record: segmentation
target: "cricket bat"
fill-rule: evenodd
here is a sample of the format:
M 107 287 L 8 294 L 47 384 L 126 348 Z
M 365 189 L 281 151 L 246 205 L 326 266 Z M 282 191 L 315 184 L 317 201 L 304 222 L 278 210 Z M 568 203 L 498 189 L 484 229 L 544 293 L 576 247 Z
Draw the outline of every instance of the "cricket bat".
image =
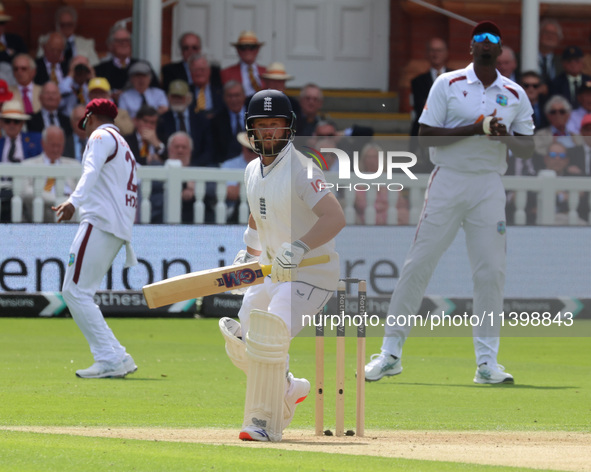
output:
M 271 273 L 271 265 L 261 265 L 257 261 L 249 263 L 222 267 L 189 273 L 166 279 L 143 287 L 143 293 L 149 308 L 156 308 L 185 300 L 207 296 L 246 286 L 262 284 L 265 277 Z M 330 256 L 325 255 L 304 259 L 298 267 L 315 265 L 330 262 Z

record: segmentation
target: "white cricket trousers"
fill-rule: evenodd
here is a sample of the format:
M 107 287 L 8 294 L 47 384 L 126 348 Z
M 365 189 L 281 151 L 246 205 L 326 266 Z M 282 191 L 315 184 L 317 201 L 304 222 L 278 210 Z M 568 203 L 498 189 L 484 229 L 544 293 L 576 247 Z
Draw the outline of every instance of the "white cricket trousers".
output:
M 505 213 L 505 192 L 499 173 L 473 174 L 461 173 L 436 166 L 431 175 L 423 209 L 414 240 L 408 253 L 397 285 L 391 299 L 388 315 L 405 316 L 417 314 L 430 279 L 442 255 L 453 241 L 460 226 L 464 229 L 473 282 L 473 314 L 482 317 L 486 313 L 500 314 L 503 310 L 503 292 L 505 280 L 506 254 Z M 500 324 L 496 315 L 491 324 L 486 317 L 482 327 L 473 327 L 473 339 L 477 365 L 484 362 L 496 366 L 499 347 Z M 386 325 L 382 351 L 401 358 L 403 345 L 413 326 L 390 326 Z M 447 277 L 454 277 L 453 272 L 448 272 Z
M 110 233 L 104 232 L 87 222 L 82 222 L 79 227 L 70 249 L 70 259 L 66 270 L 62 294 L 72 316 L 87 340 L 95 362 L 105 362 L 116 363 L 121 361 L 126 353 L 125 347 L 120 344 L 107 324 L 99 308 L 94 302 L 93 298 L 117 254 L 125 242 Z

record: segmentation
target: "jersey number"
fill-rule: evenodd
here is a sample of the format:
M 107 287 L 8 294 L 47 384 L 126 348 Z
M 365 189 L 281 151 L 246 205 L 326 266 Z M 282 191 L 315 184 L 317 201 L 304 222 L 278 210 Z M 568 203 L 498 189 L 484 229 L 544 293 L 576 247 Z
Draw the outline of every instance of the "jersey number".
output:
M 127 151 L 125 157 L 126 161 L 130 161 L 131 163 L 131 170 L 127 186 L 127 190 L 136 193 L 137 191 L 137 185 L 133 183 L 135 170 L 136 168 L 136 162 L 135 160 L 129 151 Z

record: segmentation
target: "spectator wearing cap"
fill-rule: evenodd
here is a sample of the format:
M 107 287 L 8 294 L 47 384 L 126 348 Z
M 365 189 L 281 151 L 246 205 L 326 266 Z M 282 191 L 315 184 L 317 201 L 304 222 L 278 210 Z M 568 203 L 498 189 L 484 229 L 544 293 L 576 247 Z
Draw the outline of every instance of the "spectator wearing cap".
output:
M 107 99 L 113 101 L 110 84 L 109 84 L 108 80 L 103 77 L 93 77 L 88 84 L 88 91 L 89 101 L 96 99 Z M 122 135 L 126 135 L 132 133 L 134 130 L 134 124 L 127 110 L 119 108 L 117 116 L 115 119 L 115 124 L 119 129 Z
M 67 75 L 68 71 L 67 66 L 64 60 L 65 40 L 64 36 L 58 32 L 54 32 L 49 34 L 48 38 L 43 47 L 44 54 L 35 60 L 37 67 L 34 82 L 39 85 L 43 85 L 50 80 L 59 85 Z
M 64 53 L 64 61 L 69 68 L 71 60 L 78 55 L 86 57 L 90 65 L 93 66 L 99 63 L 99 59 L 95 47 L 95 41 L 91 38 L 85 38 L 75 34 L 77 25 L 78 15 L 76 9 L 70 6 L 63 6 L 58 9 L 55 14 L 55 29 L 65 37 L 66 41 Z M 49 35 L 43 35 L 39 37 L 39 45 L 37 55 L 39 58 L 43 53 L 43 46 L 47 40 Z
M 192 105 L 196 113 L 203 112 L 210 120 L 223 106 L 223 95 L 222 88 L 211 82 L 211 67 L 209 62 L 205 56 L 201 55 L 194 55 L 189 58 L 189 67 L 193 83 L 192 88 L 194 97 L 194 101 Z
M 88 93 L 88 82 L 94 75 L 94 69 L 90 64 L 89 60 L 85 56 L 79 55 L 71 59 L 69 63 L 69 70 L 68 74 L 60 84 L 60 92 L 62 97 L 60 105 L 60 109 L 64 114 L 69 115 L 74 106 L 79 104 L 84 105 L 89 102 Z
M 27 114 L 32 114 L 40 110 L 41 106 L 39 98 L 41 90 L 41 86 L 35 84 L 33 80 L 36 74 L 36 70 L 37 66 L 33 58 L 27 54 L 17 54 L 12 61 L 12 69 L 14 77 L 17 83 L 10 88 L 17 100 L 21 103 L 24 110 Z
M 0 63 L 10 63 L 16 55 L 23 53 L 27 53 L 27 47 L 20 35 L 5 32 L 5 26 L 13 17 L 7 14 L 2 3 L 0 3 Z
M 240 34 L 237 42 L 230 44 L 236 48 L 236 50 L 241 61 L 220 71 L 223 85 L 230 80 L 234 80 L 242 83 L 247 97 L 253 96 L 256 92 L 266 87 L 262 74 L 266 71 L 266 68 L 257 64 L 256 61 L 260 48 L 265 43 L 259 41 L 257 35 L 251 31 L 243 31 Z
M 81 129 L 77 126 L 78 122 L 85 116 L 85 105 L 76 105 L 72 110 L 69 117 L 71 126 L 73 131 L 71 135 L 66 137 L 64 151 L 64 156 L 72 158 L 78 161 L 82 160 L 87 139 L 85 131 Z
M 580 132 L 581 121 L 585 115 L 591 113 L 591 81 L 586 81 L 582 83 L 577 92 L 577 102 L 580 106 L 573 110 L 568 121 L 567 126 L 568 131 L 573 134 L 579 134 Z
M 66 136 L 72 133 L 69 117 L 58 110 L 61 97 L 58 85 L 50 81 L 43 85 L 40 96 L 42 106 L 40 111 L 32 115 L 30 120 L 27 125 L 29 131 L 37 132 L 41 133 L 42 131 L 50 126 L 58 126 L 63 129 Z
M 241 153 L 241 145 L 237 139 L 237 135 L 244 130 L 246 108 L 245 103 L 246 96 L 242 84 L 237 81 L 231 80 L 225 83 L 223 96 L 224 102 L 224 106 L 211 120 L 211 124 L 214 148 L 214 157 L 217 164 L 220 164 L 227 160 L 236 156 Z
M 266 83 L 268 88 L 278 90 L 285 93 L 286 89 L 286 82 L 295 78 L 291 75 L 287 74 L 284 64 L 277 62 L 273 62 L 267 69 L 266 71 L 261 74 Z M 297 119 L 299 119 L 301 112 L 301 108 L 298 100 L 288 95 L 288 97 L 292 106 L 292 109 L 295 114 Z
M 179 47 L 183 60 L 162 66 L 161 72 L 162 80 L 162 86 L 165 91 L 169 90 L 170 83 L 175 80 L 182 80 L 186 82 L 191 86 L 193 84 L 189 68 L 188 59 L 193 55 L 202 53 L 202 42 L 201 38 L 198 34 L 191 32 L 186 32 L 179 37 Z M 220 66 L 216 64 L 211 64 L 211 82 L 221 88 Z
M 569 46 L 562 52 L 562 63 L 564 71 L 551 82 L 549 89 L 549 96 L 558 94 L 564 96 L 575 110 L 579 105 L 576 97 L 577 91 L 584 82 L 591 81 L 591 76 L 582 73 L 583 65 L 583 51 L 577 46 Z
M 158 117 L 156 133 L 161 142 L 168 142 L 170 136 L 178 132 L 186 132 L 192 136 L 191 157 L 189 165 L 194 166 L 212 166 L 213 152 L 213 147 L 210 123 L 204 113 L 196 113 L 191 105 L 193 97 L 186 82 L 181 80 L 174 80 L 169 84 L 168 94 L 169 110 Z M 162 158 L 168 159 L 167 148 Z
M 99 63 L 95 68 L 96 77 L 103 77 L 107 79 L 110 85 L 113 100 L 117 102 L 122 91 L 126 87 L 128 80 L 128 73 L 129 67 L 139 60 L 131 57 L 132 49 L 131 38 L 131 34 L 123 25 L 116 23 L 109 32 L 107 40 L 107 46 L 111 57 Z M 159 87 L 159 82 L 154 72 L 151 71 L 152 77 L 150 87 Z
M 130 115 L 133 119 L 140 107 L 148 105 L 153 107 L 161 114 L 168 110 L 168 101 L 166 95 L 162 89 L 150 86 L 152 70 L 149 64 L 143 61 L 138 61 L 130 66 L 128 74 L 131 87 L 120 94 L 119 100 L 119 109 L 126 109 Z

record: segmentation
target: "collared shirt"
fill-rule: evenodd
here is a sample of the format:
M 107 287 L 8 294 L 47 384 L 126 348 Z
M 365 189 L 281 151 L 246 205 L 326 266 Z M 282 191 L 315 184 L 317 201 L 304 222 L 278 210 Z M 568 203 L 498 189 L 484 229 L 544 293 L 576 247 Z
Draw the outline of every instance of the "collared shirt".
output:
M 256 90 L 252 86 L 250 79 L 249 72 L 249 65 L 241 61 L 240 63 L 241 77 L 244 90 L 247 97 L 255 94 Z M 259 84 L 262 83 L 261 79 L 258 73 L 258 67 L 256 63 L 252 63 L 252 69 L 253 73 Z
M 41 113 L 43 120 L 44 124 L 44 128 L 46 128 L 52 125 L 59 126 L 61 127 L 61 124 L 59 120 L 58 112 L 59 111 L 55 110 L 51 112 L 43 108 L 41 109 Z M 51 123 L 50 116 L 50 112 L 52 115 L 53 113 L 54 123 Z
M 213 107 L 213 101 L 211 91 L 211 87 L 209 83 L 205 86 L 206 111 L 207 110 L 211 110 Z M 195 101 L 196 101 L 200 91 L 199 87 L 195 86 L 194 95 L 194 97 Z
M 131 118 L 134 118 L 142 105 L 142 95 L 137 90 L 132 88 L 123 92 L 119 98 L 119 107 L 128 111 Z M 161 106 L 169 107 L 167 97 L 163 90 L 154 87 L 150 87 L 142 94 L 145 96 L 147 104 L 157 109 Z
M 130 62 L 130 57 L 125 58 L 125 61 L 123 62 L 118 58 L 117 57 L 113 57 L 113 63 L 116 67 L 120 69 L 128 67 Z
M 62 165 L 62 163 L 61 158 L 59 158 L 54 162 L 52 162 L 46 154 L 44 151 L 42 154 L 42 159 L 44 164 L 47 165 Z M 69 196 L 72 192 L 72 190 L 67 181 L 64 182 L 64 187 L 63 191 L 65 195 Z M 56 189 L 55 185 L 53 185 L 51 191 L 51 193 L 55 194 Z
M 188 107 L 181 112 L 180 113 L 185 124 L 185 128 L 190 135 L 190 124 L 189 111 Z M 181 128 L 179 120 L 179 112 L 175 111 L 172 111 L 175 121 L 176 126 L 174 127 L 178 130 L 182 129 Z
M 15 149 L 14 158 L 22 161 L 25 157 L 24 155 L 24 151 L 22 143 L 22 134 L 19 134 L 15 140 Z M 9 163 L 8 155 L 11 145 L 11 140 L 8 136 L 4 136 L 4 147 L 2 151 L 2 162 Z
M 62 71 L 61 65 L 59 63 L 57 64 L 53 64 L 55 72 L 58 82 L 58 87 L 64 79 L 65 78 Z M 47 73 L 51 81 L 51 75 L 52 65 L 45 57 L 43 58 L 47 72 Z
M 230 121 L 233 135 L 235 135 L 244 129 L 244 121 L 245 107 L 242 107 L 240 111 L 236 113 L 230 110 L 228 110 L 230 117 Z
M 193 83 L 193 82 L 189 66 L 187 62 L 183 61 L 182 63 L 186 73 L 187 79 L 187 83 L 190 85 L 194 84 Z

